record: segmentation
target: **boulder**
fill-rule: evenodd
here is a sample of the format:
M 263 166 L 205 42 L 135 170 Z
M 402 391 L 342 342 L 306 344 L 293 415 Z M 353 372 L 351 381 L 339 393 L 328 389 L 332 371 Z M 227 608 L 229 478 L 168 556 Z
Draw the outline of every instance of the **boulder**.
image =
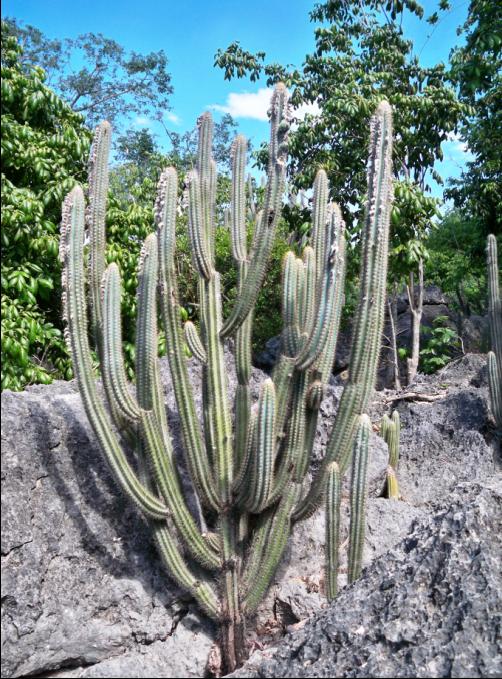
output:
M 413 531 L 393 549 L 373 562 L 357 582 L 343 590 L 335 602 L 284 639 L 280 645 L 253 654 L 245 666 L 230 676 L 242 677 L 496 677 L 502 674 L 502 645 L 500 633 L 502 602 L 502 573 L 500 567 L 502 548 L 502 484 L 500 478 L 489 486 L 476 483 L 462 484 L 434 514 L 416 522 Z
M 143 676 L 160 677 L 203 676 L 216 629 L 199 612 L 191 600 L 170 581 L 151 542 L 147 524 L 117 486 L 94 439 L 74 383 L 57 382 L 50 386 L 34 386 L 21 393 L 2 393 L 2 677 L 39 676 Z M 404 500 L 389 501 L 381 497 L 388 452 L 385 444 L 376 434 L 372 434 L 365 564 L 385 553 L 407 534 L 414 521 L 427 515 L 433 503 L 453 490 L 456 483 L 469 479 L 487 480 L 494 474 L 493 449 L 489 436 L 485 357 L 469 356 L 432 378 L 419 378 L 415 389 L 442 394 L 436 402 L 423 404 L 392 400 L 400 395 L 386 391 L 376 397 L 371 413 L 374 421 L 397 403 L 403 419 L 402 453 L 399 474 Z M 275 642 L 286 630 L 326 607 L 323 588 L 325 518 L 322 511 L 296 526 L 285 557 L 249 634 L 258 643 Z M 315 472 L 328 441 L 341 394 L 341 387 L 332 383 L 322 404 L 311 472 Z M 161 375 L 165 390 L 168 416 L 187 498 L 195 516 L 199 516 L 179 445 L 179 423 L 166 362 L 161 360 Z M 188 363 L 200 416 L 201 369 L 194 361 Z M 254 369 L 251 384 L 255 400 L 265 375 Z M 342 504 L 342 531 L 348 532 L 347 485 Z M 231 395 L 236 386 L 231 354 L 226 353 Z M 342 546 L 340 588 L 345 584 L 346 545 Z

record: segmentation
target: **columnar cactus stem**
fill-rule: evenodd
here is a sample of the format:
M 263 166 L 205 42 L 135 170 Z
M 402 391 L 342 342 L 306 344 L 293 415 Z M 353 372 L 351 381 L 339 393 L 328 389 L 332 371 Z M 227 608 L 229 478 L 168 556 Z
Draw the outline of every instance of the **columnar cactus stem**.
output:
M 341 492 L 341 479 L 340 472 L 337 462 L 332 462 L 328 470 L 328 476 L 326 494 L 326 565 L 325 584 L 327 599 L 331 601 L 336 598 L 338 591 L 339 546 L 340 538 L 340 514 Z
M 193 265 L 199 278 L 199 333 L 191 321 L 181 326 L 175 263 L 177 192 L 177 172 L 171 167 L 161 173 L 155 207 L 156 235 L 147 236 L 141 253 L 138 276 L 136 351 L 136 394 L 127 380 L 122 352 L 120 271 L 115 263 L 105 268 L 105 215 L 110 127 L 105 123 L 98 127 L 93 147 L 87 220 L 91 241 L 90 299 L 92 304 L 92 321 L 109 411 L 99 398 L 94 379 L 88 333 L 83 245 L 85 202 L 81 188 L 74 189 L 64 202 L 62 226 L 63 300 L 75 373 L 89 420 L 119 483 L 148 518 L 158 548 L 172 576 L 219 625 L 224 671 L 230 672 L 246 658 L 245 625 L 266 592 L 284 552 L 293 522 L 313 513 L 326 493 L 327 537 L 326 587 L 329 600 L 336 597 L 341 486 L 357 430 L 352 476 L 349 581 L 359 575 L 363 546 L 369 419 L 363 414 L 374 386 L 385 302 L 388 226 L 391 196 L 391 119 L 389 105 L 381 104 L 372 122 L 368 174 L 368 205 L 364 229 L 361 289 L 349 378 L 323 462 L 305 497 L 301 499 L 312 454 L 319 411 L 333 365 L 343 299 L 346 254 L 343 219 L 338 205 L 328 203 L 329 187 L 325 171 L 319 171 L 314 185 L 312 239 L 301 258 L 289 252 L 284 260 L 283 351 L 271 377 L 262 386 L 258 403 L 253 405 L 250 390 L 251 366 L 251 327 L 256 299 L 265 275 L 283 200 L 289 124 L 287 91 L 280 83 L 272 96 L 268 174 L 263 211 L 256 214 L 249 179 L 246 209 L 246 140 L 240 134 L 233 143 L 230 220 L 231 246 L 237 274 L 238 298 L 227 320 L 223 320 L 220 275 L 215 268 L 216 165 L 212 157 L 213 122 L 209 112 L 200 117 L 196 168 L 188 173 L 188 227 Z M 157 316 L 159 305 L 167 342 L 167 355 L 179 417 L 182 449 L 197 498 L 206 514 L 195 518 L 189 511 L 176 467 L 159 373 Z M 184 349 L 184 338 L 202 370 L 203 426 L 199 422 Z M 223 341 L 234 335 L 237 384 L 232 424 Z M 114 424 L 134 447 L 135 461 L 132 465 L 120 445 Z M 211 573 L 196 578 L 185 558 L 185 554 Z M 255 227 L 248 253 L 248 230 Z M 210 582 L 217 572 L 217 592 Z M 490 358 L 490 373 L 498 368 Z
M 367 484 L 366 480 L 369 457 L 368 443 L 371 426 L 371 421 L 367 415 L 362 415 L 359 419 L 358 428 L 354 445 L 351 485 L 351 505 L 348 564 L 348 582 L 351 583 L 359 577 L 362 566 L 366 519 Z
M 387 102 L 381 102 L 371 123 L 370 154 L 368 166 L 368 199 L 363 236 L 363 253 L 361 267 L 361 283 L 360 298 L 356 316 L 348 382 L 342 395 L 334 427 L 328 443 L 326 455 L 307 495 L 295 511 L 294 519 L 299 520 L 312 514 L 320 504 L 325 489 L 327 469 L 332 461 L 337 461 L 342 475 L 348 467 L 359 416 L 364 413 L 375 385 L 385 307 L 386 282 L 390 212 L 392 200 L 392 124 L 391 109 Z
M 487 244 L 488 282 L 488 310 L 492 349 L 488 355 L 488 373 L 492 412 L 498 429 L 502 430 L 502 307 L 499 284 L 499 273 L 497 249 L 497 242 L 494 234 L 489 234 Z
M 387 497 L 393 499 L 399 499 L 399 488 L 397 478 L 397 471 L 399 459 L 400 420 L 399 413 L 396 409 L 390 418 L 385 414 L 382 420 L 380 434 L 387 444 L 389 452 L 389 461 L 387 470 L 386 487 Z

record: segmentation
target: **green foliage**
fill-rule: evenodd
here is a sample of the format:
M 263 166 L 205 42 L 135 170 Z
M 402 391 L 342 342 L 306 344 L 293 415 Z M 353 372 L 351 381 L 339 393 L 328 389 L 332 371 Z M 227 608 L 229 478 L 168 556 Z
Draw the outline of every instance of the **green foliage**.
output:
M 33 63 L 40 65 L 48 75 L 48 83 L 73 110 L 84 115 L 87 125 L 92 126 L 104 118 L 113 123 L 134 114 L 161 118 L 169 108 L 169 98 L 172 92 L 170 75 L 167 71 L 167 58 L 163 50 L 146 54 L 132 52 L 128 54 L 122 46 L 101 34 L 90 33 L 79 35 L 76 39 L 50 40 L 38 29 L 29 25 L 23 26 L 11 17 L 3 22 L 3 31 L 19 40 L 23 50 L 20 60 L 20 68 L 29 73 Z
M 367 140 L 364 134 L 371 113 L 381 99 L 386 98 L 395 110 L 394 176 L 396 180 L 396 197 L 391 216 L 392 232 L 390 268 L 391 276 L 397 279 L 415 267 L 417 259 L 424 254 L 423 240 L 437 211 L 438 201 L 430 196 L 429 177 L 440 180 L 433 163 L 443 157 L 441 145 L 457 127 L 466 110 L 448 81 L 448 74 L 443 64 L 423 67 L 414 52 L 412 42 L 404 37 L 402 28 L 410 14 L 420 18 L 424 15 L 421 5 L 414 1 L 385 2 L 365 0 L 361 3 L 348 3 L 341 0 L 330 0 L 316 5 L 310 16 L 318 25 L 315 29 L 316 50 L 307 55 L 301 69 L 267 62 L 265 52 L 250 54 L 236 42 L 215 55 L 215 65 L 223 69 L 225 79 L 248 77 L 253 81 L 264 75 L 268 84 L 281 80 L 292 89 L 293 105 L 318 104 L 319 115 L 307 115 L 292 134 L 290 142 L 290 174 L 298 188 L 310 186 L 318 169 L 322 168 L 327 172 L 333 196 L 340 200 L 349 229 L 356 235 L 362 216 L 358 206 L 364 204 Z
M 435 230 L 431 231 L 426 243 L 429 258 L 426 262 L 425 273 L 428 281 L 437 285 L 454 300 L 457 307 L 466 317 L 474 313 L 483 313 L 486 307 L 486 268 L 484 227 L 479 220 L 466 217 L 464 211 L 455 208 L 443 217 Z M 502 246 L 502 233 L 497 238 Z
M 33 382 L 49 383 L 53 377 L 68 378 L 73 375 L 61 332 L 60 307 L 60 265 L 58 259 L 60 207 L 64 196 L 74 185 L 76 181 L 84 179 L 90 136 L 80 116 L 75 113 L 45 85 L 45 73 L 40 67 L 21 67 L 22 52 L 15 39 L 10 37 L 2 24 L 2 236 L 2 389 L 18 390 Z
M 420 353 L 420 368 L 423 373 L 427 374 L 431 374 L 442 368 L 461 352 L 461 343 L 457 331 L 445 324 L 449 319 L 445 316 L 438 316 L 434 319 L 432 329 L 424 329 L 428 336 L 424 343 Z
M 455 204 L 469 221 L 478 223 L 477 227 L 485 239 L 489 233 L 500 234 L 502 219 L 502 158 L 500 152 L 502 145 L 502 108 L 500 104 L 502 97 L 502 4 L 497 0 L 471 0 L 467 20 L 458 32 L 465 36 L 465 44 L 453 50 L 451 57 L 452 76 L 460 91 L 461 100 L 470 108 L 470 116 L 461 127 L 461 135 L 474 157 L 458 180 L 453 181 L 447 194 L 454 199 Z

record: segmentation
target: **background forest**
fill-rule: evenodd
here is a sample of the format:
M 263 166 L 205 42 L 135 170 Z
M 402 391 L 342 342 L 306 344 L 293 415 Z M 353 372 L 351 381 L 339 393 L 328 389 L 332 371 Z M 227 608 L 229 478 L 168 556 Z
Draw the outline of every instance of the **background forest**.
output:
M 359 4 L 333 0 L 314 6 L 310 15 L 316 46 L 300 66 L 270 62 L 265 51 L 251 52 L 235 40 L 217 50 L 213 64 L 227 80 L 243 78 L 270 86 L 279 80 L 286 83 L 297 111 L 310 111 L 298 117 L 290 141 L 288 192 L 270 269 L 257 303 L 253 345 L 257 356 L 268 340 L 280 332 L 281 257 L 291 245 L 301 247 L 309 240 L 309 193 L 316 171 L 322 167 L 328 174 L 333 198 L 348 208 L 344 215 L 350 234 L 349 268 L 346 285 L 345 325 L 349 327 L 359 268 L 359 231 L 364 194 L 368 120 L 381 99 L 388 99 L 395 111 L 394 201 L 389 286 L 389 320 L 396 316 L 398 303 L 408 287 L 413 323 L 421 325 L 421 291 L 429 284 L 440 286 L 455 314 L 455 325 L 439 316 L 428 330 L 403 347 L 395 333 L 388 345 L 394 355 L 396 380 L 412 381 L 416 370 L 432 372 L 462 352 L 461 336 L 466 319 L 486 313 L 485 246 L 488 233 L 496 234 L 501 252 L 502 224 L 502 5 L 496 0 L 470 1 L 466 21 L 458 26 L 458 46 L 452 49 L 448 62 L 425 66 L 403 27 L 409 14 L 433 28 L 452 7 L 444 0 L 428 16 L 415 0 L 362 0 Z M 181 178 L 179 201 L 178 271 L 184 318 L 197 321 L 196 281 L 191 269 L 187 235 L 183 176 L 194 164 L 196 129 L 175 133 L 162 122 L 174 94 L 167 53 L 129 53 L 123 46 L 99 33 L 86 33 L 75 39 L 53 38 L 11 16 L 2 20 L 1 66 L 2 70 L 2 389 L 21 390 L 28 385 L 72 378 L 71 364 L 62 334 L 59 247 L 59 227 L 62 199 L 77 181 L 85 184 L 92 127 L 105 118 L 114 125 L 114 148 L 107 220 L 107 262 L 117 261 L 124 277 L 123 323 L 128 371 L 133 378 L 136 276 L 140 245 L 154 228 L 153 207 L 157 180 L 163 167 L 174 164 Z M 227 112 L 215 127 L 215 157 L 219 165 L 218 191 L 217 268 L 221 271 L 225 303 L 229 309 L 236 294 L 236 275 L 230 254 L 228 224 L 230 145 L 239 125 Z M 459 178 L 441 177 L 436 170 L 446 141 L 453 138 L 466 145 L 471 155 Z M 249 221 L 263 197 L 259 178 L 267 149 L 259 145 L 252 151 L 248 193 Z M 150 129 L 131 126 L 132 115 L 150 116 L 162 124 L 167 144 L 162 145 Z M 442 201 L 431 188 L 439 184 L 444 188 Z M 166 352 L 162 336 L 159 351 Z

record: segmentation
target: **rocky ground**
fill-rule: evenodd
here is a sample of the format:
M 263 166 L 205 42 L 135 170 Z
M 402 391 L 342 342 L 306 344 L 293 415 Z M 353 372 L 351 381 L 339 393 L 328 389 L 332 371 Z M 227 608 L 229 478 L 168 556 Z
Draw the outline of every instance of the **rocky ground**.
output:
M 501 676 L 500 616 L 501 501 L 500 450 L 496 446 L 488 409 L 485 358 L 480 355 L 467 355 L 435 376 L 417 380 L 413 398 L 387 391 L 377 393 L 370 414 L 376 424 L 385 410 L 398 407 L 402 423 L 400 475 L 401 501 L 390 501 L 380 497 L 386 463 L 386 446 L 377 435 L 373 437 L 365 562 L 367 567 L 359 581 L 343 590 L 335 604 L 328 607 L 323 596 L 324 522 L 322 512 L 296 527 L 288 552 L 258 615 L 249 639 L 257 650 L 236 676 Z M 145 522 L 117 489 L 96 446 L 74 384 L 58 382 L 48 387 L 37 386 L 20 393 L 2 393 L 2 677 L 203 677 L 215 631 L 190 601 L 168 578 L 152 546 Z M 320 455 L 329 434 L 342 387 L 339 377 L 328 390 L 317 435 L 316 456 Z M 164 366 L 168 411 L 174 431 L 177 425 L 173 398 Z M 200 372 L 192 365 L 191 375 L 199 394 Z M 254 370 L 253 383 L 255 394 L 264 375 Z M 346 502 L 342 511 L 347 526 Z

